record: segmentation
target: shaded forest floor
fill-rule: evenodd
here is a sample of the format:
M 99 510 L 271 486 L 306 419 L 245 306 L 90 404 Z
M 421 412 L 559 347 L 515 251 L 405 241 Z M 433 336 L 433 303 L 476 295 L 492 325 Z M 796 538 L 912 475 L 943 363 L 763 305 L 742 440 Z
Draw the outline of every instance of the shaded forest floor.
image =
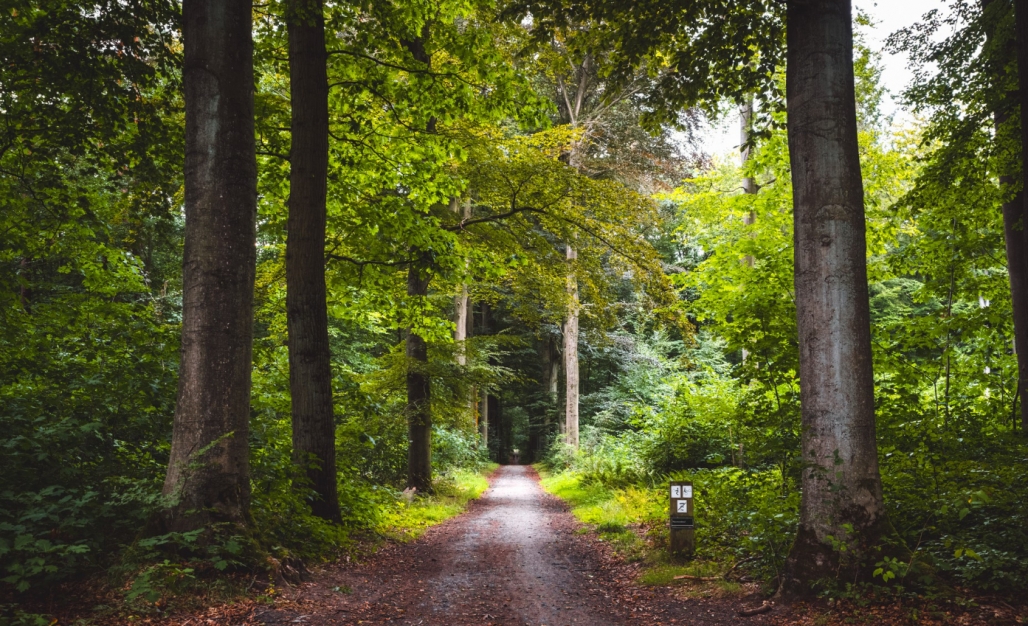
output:
M 386 548 L 362 565 L 328 567 L 312 580 L 286 592 L 274 607 L 255 611 L 251 617 L 253 624 L 446 624 L 450 626 L 478 624 L 516 625 L 715 624 L 735 624 L 742 604 L 760 604 L 759 598 L 685 598 L 668 587 L 646 587 L 635 584 L 639 567 L 623 563 L 591 535 L 583 534 L 563 502 L 542 492 L 533 469 L 523 466 L 505 466 L 494 475 L 491 488 L 462 515 L 428 531 L 418 542 Z M 746 619 L 752 624 L 771 624 L 769 614 Z
M 340 562 L 318 569 L 297 585 L 284 585 L 235 602 L 161 616 L 126 616 L 78 623 L 126 624 L 275 626 L 288 624 L 507 625 L 557 626 L 580 624 L 593 626 L 693 624 L 700 625 L 746 624 L 827 626 L 843 624 L 1028 624 L 1028 609 L 1022 600 L 986 598 L 962 605 L 909 599 L 893 604 L 849 602 L 775 606 L 766 613 L 744 618 L 739 612 L 765 602 L 756 583 L 745 583 L 730 590 L 706 581 L 681 581 L 676 586 L 640 585 L 641 564 L 624 562 L 610 546 L 575 520 L 564 502 L 543 492 L 532 467 L 506 466 L 493 473 L 490 489 L 463 514 L 430 529 L 411 543 L 390 543 L 360 563 Z M 58 624 L 76 624 L 72 618 Z

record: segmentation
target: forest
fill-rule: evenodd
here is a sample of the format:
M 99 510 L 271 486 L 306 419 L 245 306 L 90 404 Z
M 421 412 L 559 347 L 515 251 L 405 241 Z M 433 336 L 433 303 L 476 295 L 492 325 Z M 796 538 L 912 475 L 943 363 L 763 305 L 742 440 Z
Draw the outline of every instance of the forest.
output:
M 210 607 L 245 605 L 250 612 L 205 623 L 262 624 L 258 614 L 330 567 L 349 567 L 386 546 L 413 546 L 454 520 L 514 465 L 567 505 L 589 538 L 641 573 L 621 588 L 706 584 L 727 608 L 748 592 L 779 623 L 829 624 L 885 605 L 901 623 L 1028 623 L 1028 287 L 1028 123 L 1028 0 L 942 0 L 912 25 L 881 24 L 843 0 L 1 0 L 0 28 L 0 625 L 175 623 Z M 695 556 L 684 561 L 669 553 L 667 484 L 685 480 L 696 488 Z M 885 53 L 906 55 L 913 77 L 896 97 L 910 114 L 901 120 L 885 107 Z M 701 138 L 716 123 L 739 135 L 730 154 L 711 154 Z M 890 33 L 883 45 L 867 36 L 872 27 Z

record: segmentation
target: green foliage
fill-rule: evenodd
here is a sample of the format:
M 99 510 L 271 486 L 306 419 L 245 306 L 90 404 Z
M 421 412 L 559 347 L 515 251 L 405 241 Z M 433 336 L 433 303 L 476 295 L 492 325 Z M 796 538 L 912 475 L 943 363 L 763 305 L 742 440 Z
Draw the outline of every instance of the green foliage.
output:
M 292 457 L 284 272 L 290 141 L 287 50 L 281 2 L 261 5 L 255 15 L 260 196 L 251 434 L 252 525 L 146 537 L 147 522 L 159 509 L 176 390 L 182 222 L 178 7 L 173 3 L 32 3 L 0 12 L 0 108 L 0 476 L 0 577 L 8 594 L 45 592 L 61 581 L 107 569 L 126 589 L 127 605 L 148 610 L 234 570 L 267 571 L 271 564 L 329 559 L 372 535 L 407 540 L 460 511 L 487 487 L 483 473 L 516 449 L 556 471 L 543 482 L 625 555 L 650 562 L 643 580 L 664 585 L 677 573 L 711 576 L 734 566 L 771 584 L 778 576 L 797 525 L 800 419 L 793 271 L 790 167 L 784 115 L 773 105 L 747 166 L 684 157 L 671 127 L 695 128 L 697 113 L 681 106 L 700 102 L 713 114 L 743 95 L 774 103 L 781 90 L 782 3 L 738 2 L 710 29 L 713 4 L 682 2 L 513 3 L 507 16 L 532 9 L 532 26 L 496 19 L 500 6 L 490 2 L 329 4 L 331 117 L 327 278 L 341 526 L 309 515 L 312 494 Z M 1016 431 L 1016 369 L 999 205 L 1016 192 L 1018 115 L 1008 96 L 1014 81 L 1010 3 L 958 1 L 892 38 L 892 45 L 938 73 L 919 73 L 905 96 L 926 119 L 914 128 L 896 129 L 880 112 L 879 58 L 858 37 L 855 64 L 866 211 L 880 467 L 890 519 L 914 559 L 877 562 L 874 582 L 899 590 L 921 562 L 957 584 L 1003 593 L 1028 586 L 1028 447 Z M 414 370 L 432 380 L 434 495 L 405 493 L 407 442 L 406 376 Z M 582 446 L 574 451 L 555 433 L 563 400 L 549 383 L 571 305 L 579 306 Z M 685 567 L 665 562 L 668 479 L 693 480 L 697 495 L 697 561 Z M 454 296 L 467 291 L 479 316 L 469 340 L 454 343 Z M 571 120 L 563 82 L 585 76 L 584 114 Z M 473 397 L 493 396 L 488 449 L 482 447 Z M 416 363 L 403 350 L 407 331 L 427 339 L 430 360 Z M 1 619 L 14 624 L 48 623 L 47 618 L 4 604 Z M 427 296 L 407 294 L 411 266 L 432 278 Z M 743 177 L 754 178 L 758 193 L 741 194 Z
M 593 526 L 602 534 L 623 532 L 628 524 L 645 527 L 648 548 L 643 551 L 652 568 L 642 574 L 642 580 L 657 583 L 667 579 L 668 509 L 667 480 L 688 480 L 693 482 L 694 492 L 697 557 L 698 562 L 723 571 L 740 562 L 746 562 L 745 571 L 770 581 L 779 575 L 798 523 L 799 495 L 793 484 L 786 485 L 778 470 L 748 471 L 728 467 L 674 473 L 654 482 L 655 486 L 630 485 L 617 487 L 599 482 L 593 476 L 575 471 L 568 471 L 544 477 L 543 485 L 546 490 L 569 502 L 576 517 Z
M 126 601 L 131 603 L 138 598 L 154 604 L 167 594 L 174 594 L 181 593 L 189 581 L 193 580 L 194 569 L 177 565 L 165 560 L 164 562 L 147 568 L 134 579 L 125 597 Z
M 386 536 L 403 541 L 414 540 L 430 527 L 458 514 L 463 511 L 469 501 L 480 497 L 488 487 L 486 475 L 496 469 L 496 464 L 486 464 L 478 470 L 453 469 L 435 483 L 435 493 L 429 496 L 418 496 L 410 499 L 400 498 L 383 508 L 381 521 L 376 530 Z
M 175 285 L 181 221 L 171 209 L 178 186 L 179 136 L 174 66 L 177 62 L 168 37 L 177 20 L 175 3 L 52 3 L 6 7 L 0 14 L 1 99 L 4 117 L 0 156 L 0 394 L 0 470 L 6 478 L 0 492 L 0 579 L 20 591 L 109 564 L 155 508 L 167 453 L 166 437 L 173 403 L 177 346 Z
M 972 5 L 959 2 L 953 9 L 967 29 L 938 45 L 920 37 L 943 24 L 935 17 L 921 31 L 906 33 L 906 45 L 944 61 L 941 76 L 910 91 L 937 115 L 922 129 L 888 129 L 878 111 L 877 60 L 866 48 L 857 47 L 861 156 L 864 175 L 880 465 L 889 517 L 913 557 L 881 559 L 876 565 L 875 584 L 898 590 L 912 587 L 912 574 L 928 568 L 949 581 L 980 590 L 1009 592 L 1025 585 L 1025 445 L 1016 425 L 1016 363 L 1011 351 L 1012 327 L 999 204 L 1010 193 L 995 184 L 1005 162 L 992 138 L 989 82 L 981 75 L 968 84 L 963 77 L 986 68 L 974 55 L 1000 55 L 1009 71 L 1010 48 L 980 47 L 989 18 L 996 20 L 997 40 L 1009 35 L 1009 14 L 979 16 Z M 626 324 L 634 348 L 607 362 L 584 350 L 586 367 L 602 367 L 604 408 L 584 411 L 583 444 L 580 453 L 554 447 L 547 462 L 566 473 L 549 479 L 552 490 L 572 502 L 583 521 L 610 528 L 649 521 L 663 528 L 668 478 L 692 480 L 697 491 L 697 562 L 720 564 L 720 570 L 748 557 L 744 569 L 774 584 L 795 533 L 798 505 L 799 392 L 792 263 L 792 203 L 785 133 L 774 131 L 756 147 L 745 170 L 723 161 L 665 197 L 677 210 L 664 224 L 674 235 L 661 251 L 682 270 L 672 275 L 682 294 L 682 307 L 699 328 L 695 343 L 673 348 Z M 615 504 L 620 493 L 653 486 L 650 508 L 636 506 L 627 521 Z M 756 178 L 757 194 L 741 194 L 742 176 Z M 970 99 L 965 109 L 947 105 L 953 96 Z M 656 569 L 652 580 L 666 580 L 670 569 Z M 847 549 L 845 537 L 835 539 L 839 550 Z

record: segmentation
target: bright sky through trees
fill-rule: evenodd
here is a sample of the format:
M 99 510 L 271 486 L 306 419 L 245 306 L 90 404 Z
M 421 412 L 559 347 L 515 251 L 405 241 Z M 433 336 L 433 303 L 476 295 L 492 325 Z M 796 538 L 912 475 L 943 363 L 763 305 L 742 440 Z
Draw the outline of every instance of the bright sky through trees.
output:
M 933 9 L 946 9 L 947 0 L 854 0 L 854 9 L 870 16 L 874 23 L 873 28 L 864 31 L 870 48 L 882 52 L 882 82 L 888 92 L 882 104 L 882 112 L 886 115 L 892 115 L 897 123 L 904 123 L 906 116 L 906 108 L 898 102 L 900 92 L 906 87 L 913 76 L 908 66 L 910 60 L 903 54 L 889 54 L 885 49 L 885 42 L 889 35 L 897 30 L 914 24 L 926 13 Z M 739 143 L 738 118 L 734 115 L 728 115 L 706 130 L 702 136 L 702 148 L 711 155 L 734 154 Z

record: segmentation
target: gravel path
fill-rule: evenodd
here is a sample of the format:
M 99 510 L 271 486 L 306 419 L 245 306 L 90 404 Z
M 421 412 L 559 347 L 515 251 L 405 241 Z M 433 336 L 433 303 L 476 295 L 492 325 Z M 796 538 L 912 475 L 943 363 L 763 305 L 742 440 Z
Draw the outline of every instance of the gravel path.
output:
M 626 624 L 764 624 L 767 617 L 737 618 L 740 602 L 725 600 L 682 600 L 667 588 L 644 588 L 634 584 L 635 567 L 620 562 L 596 538 L 575 532 L 579 527 L 562 502 L 544 493 L 532 468 L 521 466 L 504 466 L 493 475 L 490 489 L 462 515 L 434 528 L 411 544 L 388 546 L 362 565 L 336 565 L 317 575 L 314 580 L 289 591 L 280 606 L 255 616 L 264 624 L 393 624 L 458 626 L 476 624 L 551 626 L 579 625 L 606 626 Z

